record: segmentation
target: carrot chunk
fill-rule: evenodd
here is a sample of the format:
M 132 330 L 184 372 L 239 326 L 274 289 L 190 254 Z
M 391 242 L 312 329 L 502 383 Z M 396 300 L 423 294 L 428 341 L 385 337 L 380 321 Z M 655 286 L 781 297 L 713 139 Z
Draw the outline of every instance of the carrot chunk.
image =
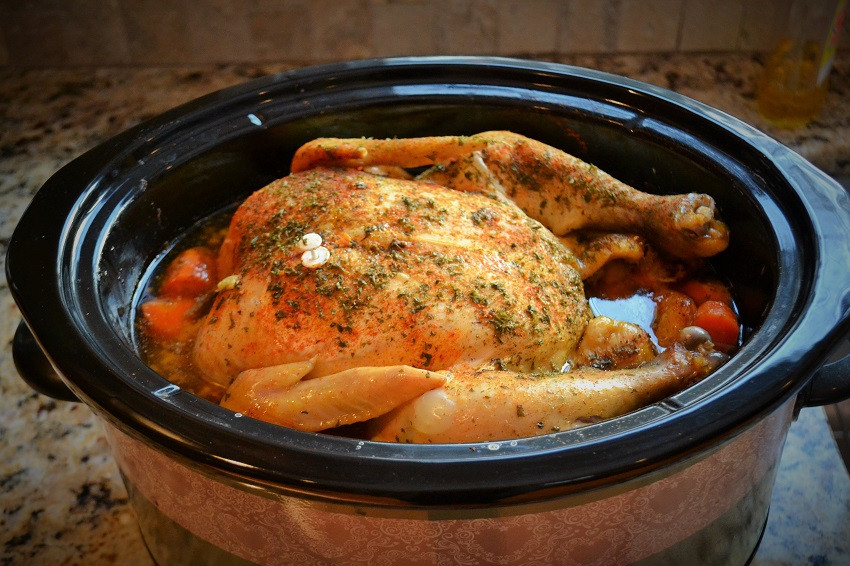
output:
M 732 296 L 725 284 L 718 280 L 714 279 L 698 280 L 694 278 L 683 283 L 679 286 L 679 290 L 685 294 L 691 297 L 698 306 L 708 301 L 718 301 L 731 306 L 732 302 Z
M 736 314 L 729 305 L 721 301 L 707 300 L 698 307 L 694 317 L 693 324 L 702 328 L 710 334 L 716 349 L 726 353 L 738 344 L 740 328 Z
M 195 321 L 189 312 L 195 305 L 195 299 L 182 297 L 169 298 L 156 298 L 142 304 L 140 308 L 143 322 L 149 335 L 160 341 L 180 341 L 190 337 Z
M 216 284 L 216 278 L 215 267 L 216 259 L 212 251 L 204 247 L 193 247 L 183 251 L 169 264 L 163 276 L 160 288 L 160 295 L 167 297 L 196 297 L 204 293 L 212 291 Z

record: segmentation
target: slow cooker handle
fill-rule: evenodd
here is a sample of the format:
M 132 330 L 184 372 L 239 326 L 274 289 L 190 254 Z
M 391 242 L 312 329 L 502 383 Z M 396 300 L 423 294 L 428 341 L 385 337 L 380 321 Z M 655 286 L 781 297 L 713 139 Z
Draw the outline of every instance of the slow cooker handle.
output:
M 816 231 L 821 239 L 818 244 L 821 255 L 819 272 L 812 293 L 814 301 L 808 308 L 815 311 L 821 309 L 828 310 L 835 324 L 827 340 L 832 340 L 832 353 L 814 373 L 808 383 L 801 391 L 797 399 L 797 406 L 813 407 L 836 403 L 850 398 L 850 301 L 850 289 L 847 278 L 847 267 L 850 262 L 850 193 L 835 180 L 798 155 L 771 139 L 775 151 L 773 156 L 806 204 L 814 222 L 821 227 Z M 821 324 L 816 319 L 810 318 L 816 324 Z
M 26 323 L 21 321 L 18 326 L 15 333 L 12 346 L 13 360 L 17 370 L 23 380 L 33 389 L 37 392 L 61 401 L 79 401 L 79 399 L 71 390 L 60 377 L 34 337 Z
M 809 384 L 800 396 L 799 400 L 803 406 L 810 407 L 821 406 L 840 402 L 850 397 L 850 352 L 842 358 L 823 365 L 815 372 Z

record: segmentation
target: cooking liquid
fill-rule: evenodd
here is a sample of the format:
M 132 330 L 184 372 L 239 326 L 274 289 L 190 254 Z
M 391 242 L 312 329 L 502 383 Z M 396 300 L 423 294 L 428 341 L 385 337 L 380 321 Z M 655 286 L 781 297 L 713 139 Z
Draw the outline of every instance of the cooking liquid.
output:
M 636 324 L 648 333 L 654 345 L 661 350 L 665 349 L 660 347 L 652 325 L 655 314 L 656 303 L 651 294 L 639 292 L 626 297 L 616 298 L 589 297 L 589 303 L 595 316 L 606 316 L 615 320 Z

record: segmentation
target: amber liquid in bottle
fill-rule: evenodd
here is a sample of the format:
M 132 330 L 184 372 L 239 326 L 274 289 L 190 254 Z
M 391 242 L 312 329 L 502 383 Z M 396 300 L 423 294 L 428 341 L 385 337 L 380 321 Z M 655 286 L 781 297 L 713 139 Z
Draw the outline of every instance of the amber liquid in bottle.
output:
M 802 43 L 786 38 L 770 56 L 758 83 L 757 100 L 759 110 L 764 117 L 779 127 L 793 128 L 805 125 L 818 115 L 825 102 L 828 90 L 827 79 L 818 82 L 822 46 L 811 42 Z
M 843 23 L 847 0 L 794 0 L 790 5 L 784 38 L 770 55 L 757 85 L 756 94 L 758 109 L 763 116 L 778 127 L 793 128 L 805 125 L 819 114 L 826 101 L 828 89 L 827 78 L 832 64 Z

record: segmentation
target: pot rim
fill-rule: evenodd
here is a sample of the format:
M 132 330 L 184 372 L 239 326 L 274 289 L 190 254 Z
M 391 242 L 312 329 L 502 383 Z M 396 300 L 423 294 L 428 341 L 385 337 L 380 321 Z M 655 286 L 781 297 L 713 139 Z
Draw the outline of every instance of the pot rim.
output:
M 803 388 L 835 340 L 847 331 L 850 289 L 835 289 L 841 275 L 835 263 L 850 258 L 848 221 L 836 221 L 837 211 L 850 210 L 847 195 L 808 184 L 819 172 L 790 150 L 733 117 L 665 89 L 599 71 L 558 64 L 490 57 L 404 57 L 366 60 L 304 68 L 256 79 L 201 97 L 143 123 L 83 154 L 55 174 L 41 189 L 19 223 L 9 245 L 7 273 L 12 293 L 35 337 L 74 393 L 107 420 L 155 445 L 219 473 L 302 489 L 386 497 L 425 505 L 500 500 L 524 494 L 612 481 L 645 472 L 708 447 L 761 419 Z M 200 141 L 208 127 L 229 128 L 228 118 L 257 106 L 262 98 L 306 102 L 289 120 L 326 111 L 341 93 L 365 99 L 391 88 L 394 96 L 476 98 L 486 102 L 523 93 L 533 105 L 580 95 L 631 109 L 644 127 L 663 128 L 670 121 L 709 146 L 720 144 L 761 168 L 784 180 L 781 186 L 756 188 L 750 198 L 771 223 L 781 279 L 763 323 L 731 361 L 701 383 L 651 407 L 588 427 L 516 440 L 449 445 L 398 445 L 301 432 L 245 418 L 174 387 L 143 364 L 101 313 L 88 313 L 81 297 L 98 298 L 98 278 L 80 277 L 80 269 L 100 270 L 97 261 L 113 211 L 103 210 L 103 203 L 114 197 L 119 205 L 130 197 L 117 195 L 128 188 L 110 177 L 113 165 L 142 151 L 157 150 L 190 131 Z M 656 119 L 648 108 L 663 108 L 665 120 Z M 31 262 L 34 253 L 50 261 Z M 776 200 L 777 191 L 784 197 L 781 207 Z

